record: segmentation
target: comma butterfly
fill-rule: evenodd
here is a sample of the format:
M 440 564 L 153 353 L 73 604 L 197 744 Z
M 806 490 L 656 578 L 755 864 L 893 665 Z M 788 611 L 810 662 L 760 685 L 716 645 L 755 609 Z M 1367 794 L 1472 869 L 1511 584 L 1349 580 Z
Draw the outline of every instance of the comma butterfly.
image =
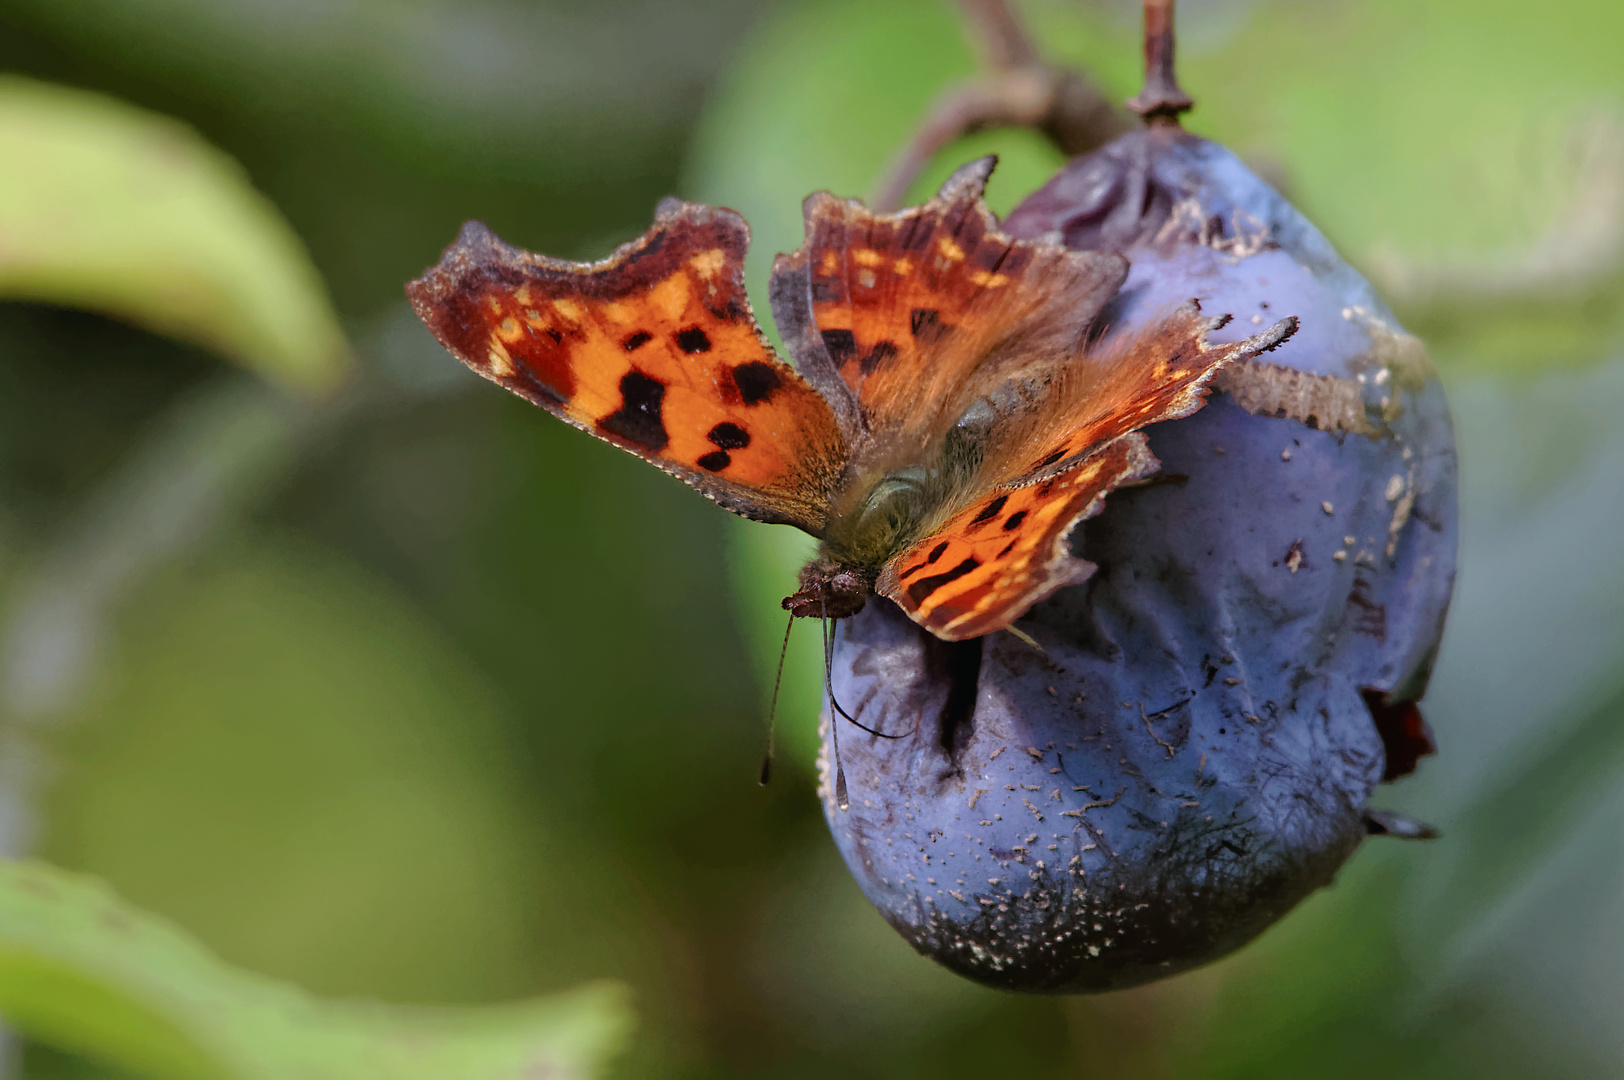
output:
M 1228 319 L 1203 317 L 1193 300 L 1121 343 L 1102 343 L 1099 322 L 1128 273 L 1124 257 L 1005 236 L 981 198 L 995 158 L 963 165 L 929 202 L 896 214 L 875 214 L 858 202 L 816 193 L 805 202 L 806 242 L 773 265 L 769 301 L 793 364 L 777 356 L 754 319 L 742 285 L 748 225 L 730 210 L 666 199 L 649 231 L 598 264 L 577 264 L 519 251 L 471 221 L 435 267 L 406 288 L 416 311 L 442 344 L 472 369 L 578 427 L 652 462 L 738 515 L 794 525 L 822 542 L 784 606 L 795 616 L 837 618 L 857 614 L 872 592 L 886 597 L 939 639 L 961 640 L 1008 628 L 1041 598 L 1087 578 L 1096 567 L 1071 553 L 1067 535 L 1117 487 L 1142 479 L 1160 467 L 1139 428 L 1198 410 L 1209 378 L 1226 363 L 1273 349 L 1296 329 L 1291 318 L 1241 342 L 1209 346 L 1204 337 Z

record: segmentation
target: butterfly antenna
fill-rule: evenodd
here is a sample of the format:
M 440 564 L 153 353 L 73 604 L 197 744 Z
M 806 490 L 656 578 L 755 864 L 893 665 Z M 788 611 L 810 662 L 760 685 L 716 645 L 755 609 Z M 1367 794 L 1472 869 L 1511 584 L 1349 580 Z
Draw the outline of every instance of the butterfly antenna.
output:
M 789 617 L 781 649 L 769 711 L 766 747 L 759 774 L 759 784 L 765 787 L 769 783 L 775 748 L 776 720 L 776 706 L 779 696 L 789 640 L 794 623 L 794 615 Z
M 912 735 L 912 731 L 900 734 L 888 734 L 869 727 L 856 719 L 841 706 L 834 695 L 831 676 L 833 645 L 833 640 L 829 632 L 828 620 L 825 616 L 823 623 L 825 659 L 825 675 L 826 689 L 833 712 L 862 731 L 876 737 L 886 739 L 897 739 L 906 738 Z
M 1179 86 L 1176 80 L 1174 58 L 1174 0 L 1144 0 L 1144 35 L 1145 79 L 1142 91 L 1126 105 L 1147 123 L 1167 122 L 1177 126 L 1179 114 L 1193 108 L 1194 102 Z
M 828 620 L 826 614 L 821 618 L 824 651 L 825 687 L 833 712 L 837 714 L 831 716 L 830 725 L 831 738 L 835 765 L 835 795 L 838 808 L 843 811 L 849 810 L 849 797 L 838 745 L 839 718 L 843 716 L 849 719 L 834 697 L 830 672 L 832 663 L 832 644 L 828 629 Z

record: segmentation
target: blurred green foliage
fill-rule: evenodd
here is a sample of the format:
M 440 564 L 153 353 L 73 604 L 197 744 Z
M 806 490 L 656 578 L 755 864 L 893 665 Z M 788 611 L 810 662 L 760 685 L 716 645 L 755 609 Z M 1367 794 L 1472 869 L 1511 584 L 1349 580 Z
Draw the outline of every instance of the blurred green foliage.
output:
M 348 358 L 345 340 L 320 280 L 296 237 L 236 164 L 177 123 L 105 97 L 14 77 L 0 78 L 0 160 L 12 163 L 0 176 L 0 297 L 84 307 L 127 319 L 154 331 L 197 343 L 298 388 L 329 387 L 342 374 Z
M 1624 807 L 1624 560 L 1606 540 L 1624 530 L 1624 322 L 1624 13 L 1600 0 L 1527 5 L 1446 0 L 1187 0 L 1180 5 L 1182 81 L 1201 103 L 1189 126 L 1233 146 L 1304 208 L 1428 339 L 1456 403 L 1465 478 L 1462 588 L 1427 709 L 1444 750 L 1392 796 L 1446 831 L 1434 846 L 1372 845 L 1327 889 L 1238 957 L 1160 985 L 1095 999 L 1021 999 L 976 989 L 913 955 L 866 905 L 835 857 L 810 790 L 818 647 L 805 633 L 785 680 L 782 767 L 766 792 L 753 784 L 785 590 L 804 541 L 735 519 L 461 371 L 414 322 L 399 292 L 473 216 L 528 248 L 586 259 L 643 230 L 661 194 L 725 202 L 751 220 L 754 295 L 772 255 L 799 242 L 799 199 L 819 187 L 861 195 L 936 92 L 976 63 L 951 6 L 931 0 L 754 2 L 384 2 L 326 5 L 274 0 L 13 0 L 0 9 L 0 148 L 58 147 L 0 156 L 0 241 L 56 200 L 75 248 L 34 241 L 0 312 L 0 843 L 104 878 L 132 902 L 178 922 L 225 960 L 321 993 L 423 1003 L 487 1003 L 546 995 L 606 976 L 632 985 L 639 1022 L 619 1076 L 955 1076 L 1021 1072 L 1150 1076 L 1595 1076 L 1624 1067 L 1615 1003 L 1624 995 L 1624 859 L 1613 824 Z M 1080 63 L 1117 98 L 1133 91 L 1138 65 L 1135 4 L 1036 0 L 1025 6 L 1048 55 Z M 991 201 L 1006 210 L 1060 161 L 1030 132 L 985 132 L 942 154 L 919 190 L 974 153 L 1001 153 Z M 34 1078 L 115 1075 L 58 1048 L 29 1042 L 10 1070 Z M 119 149 L 118 124 L 162 132 L 170 157 Z M 3 101 L 49 102 L 65 119 L 30 130 Z M 139 1061 L 57 1033 L 57 1042 L 134 1066 Z M 200 346 L 250 365 L 270 383 L 219 366 Z M 132 177 L 174 201 L 130 201 Z
M 33 862 L 0 865 L 0 1010 L 27 1030 L 157 1077 L 254 1080 L 305 1075 L 364 1080 L 574 1074 L 592 1071 L 629 1026 L 622 993 L 612 986 L 596 986 L 553 999 L 485 1009 L 411 1009 L 356 1002 L 320 1002 L 295 988 L 228 969 L 172 925 L 133 910 L 96 883 Z

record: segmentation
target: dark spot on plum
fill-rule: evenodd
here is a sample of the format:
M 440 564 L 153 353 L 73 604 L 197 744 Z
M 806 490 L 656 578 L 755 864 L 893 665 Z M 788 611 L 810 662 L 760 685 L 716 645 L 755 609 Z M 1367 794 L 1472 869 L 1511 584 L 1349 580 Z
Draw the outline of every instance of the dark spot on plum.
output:
M 625 338 L 623 342 L 624 351 L 631 352 L 636 350 L 645 344 L 652 340 L 652 335 L 645 331 L 637 331 Z
M 712 472 L 718 472 L 728 467 L 731 463 L 731 456 L 724 450 L 717 450 L 706 454 L 697 459 L 697 463 L 700 467 Z
M 722 422 L 712 428 L 707 437 L 712 444 L 723 450 L 733 450 L 746 448 L 750 445 L 751 437 L 745 429 L 730 422 Z
M 932 679 L 947 684 L 947 693 L 940 712 L 938 734 L 939 743 L 951 766 L 940 779 L 962 774 L 958 756 L 968 744 L 974 729 L 973 720 L 978 695 L 984 638 L 975 638 L 959 642 L 948 642 L 931 636 L 925 640 L 925 665 Z
M 762 361 L 753 361 L 738 366 L 732 369 L 732 376 L 743 403 L 747 405 L 755 405 L 767 400 L 778 390 L 782 383 L 782 377 L 772 365 Z
M 678 346 L 685 354 L 694 354 L 706 352 L 711 349 L 710 339 L 700 327 L 690 327 L 678 332 L 675 339 Z
M 1385 692 L 1367 687 L 1361 693 L 1383 743 L 1385 754 L 1384 782 L 1411 774 L 1416 768 L 1419 758 L 1436 753 L 1436 745 L 1429 726 L 1414 701 L 1387 702 Z
M 664 428 L 661 413 L 665 384 L 642 372 L 633 369 L 621 378 L 619 385 L 623 400 L 621 406 L 617 411 L 598 421 L 597 427 L 637 447 L 652 451 L 661 451 L 669 444 L 669 438 Z
M 1370 581 L 1362 574 L 1356 576 L 1348 597 L 1350 629 L 1355 633 L 1370 637 L 1379 642 L 1385 642 L 1387 634 L 1387 614 L 1386 605 L 1375 600 L 1373 596 Z

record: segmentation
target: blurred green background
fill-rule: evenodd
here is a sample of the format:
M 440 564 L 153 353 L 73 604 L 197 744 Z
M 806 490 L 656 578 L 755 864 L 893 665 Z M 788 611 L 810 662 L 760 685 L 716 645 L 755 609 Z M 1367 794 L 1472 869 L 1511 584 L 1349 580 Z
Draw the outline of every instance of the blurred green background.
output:
M 1457 603 L 1427 706 L 1442 752 L 1381 800 L 1444 828 L 1430 846 L 1373 841 L 1329 888 L 1237 957 L 1149 988 L 1091 999 L 1021 998 L 978 989 L 915 956 L 865 904 L 834 853 L 812 791 L 817 649 L 807 634 L 787 674 L 778 780 L 755 786 L 764 710 L 799 534 L 735 521 L 627 455 L 583 437 L 462 370 L 415 322 L 400 292 L 473 217 L 529 249 L 583 260 L 641 232 L 664 194 L 735 206 L 753 223 L 752 286 L 800 236 L 799 198 L 818 188 L 863 195 L 938 89 L 976 68 L 955 8 L 937 0 L 604 0 L 590 5 L 512 0 L 5 0 L 0 5 L 0 504 L 0 849 L 102 877 L 132 903 L 174 921 L 226 961 L 333 997 L 463 1005 L 526 999 L 607 977 L 629 985 L 637 1022 L 608 1071 L 625 1077 L 1202 1076 L 1589 1077 L 1624 1073 L 1624 388 L 1624 5 L 1596 0 L 1182 0 L 1181 80 L 1201 103 L 1187 126 L 1229 144 L 1297 202 L 1429 342 L 1456 411 L 1463 467 L 1463 553 Z M 1137 5 L 1096 0 L 1036 0 L 1023 6 L 1049 57 L 1082 65 L 1118 101 L 1137 88 Z M 1060 161 L 1030 132 L 988 132 L 944 153 L 929 178 L 989 148 L 1005 157 L 990 200 L 1005 211 Z M 126 1076 L 57 1038 L 12 1039 L 0 1077 Z

